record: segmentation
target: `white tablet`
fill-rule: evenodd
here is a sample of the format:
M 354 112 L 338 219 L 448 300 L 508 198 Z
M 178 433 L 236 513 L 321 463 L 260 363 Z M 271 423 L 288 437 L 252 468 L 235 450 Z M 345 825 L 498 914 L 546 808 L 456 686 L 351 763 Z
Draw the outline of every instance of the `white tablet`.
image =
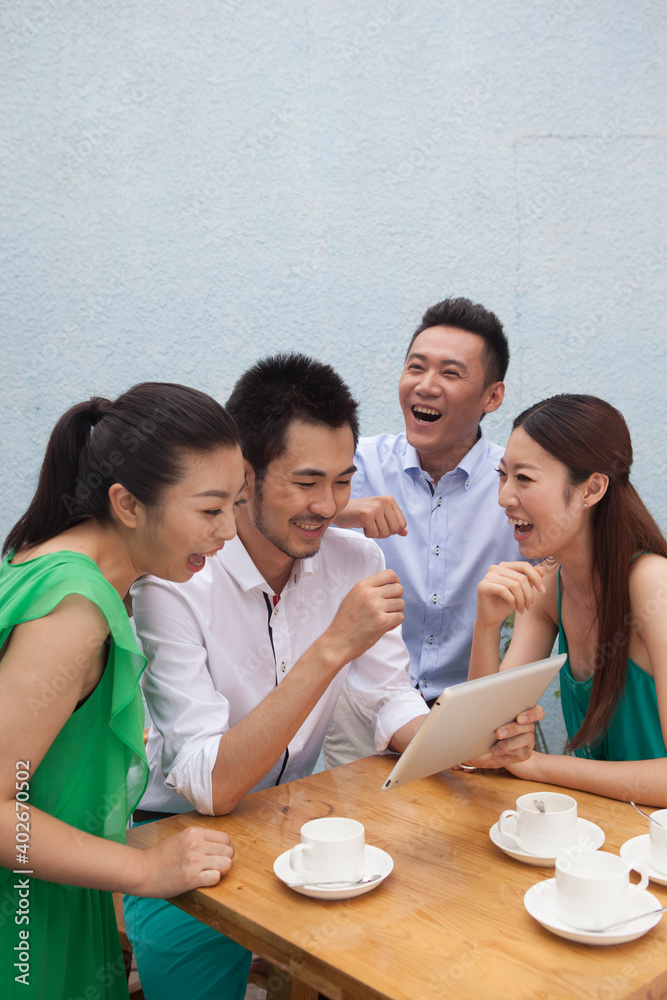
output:
M 535 704 L 566 661 L 567 655 L 563 654 L 446 688 L 438 698 L 428 715 L 382 786 L 386 790 L 432 774 L 487 753 L 497 741 L 495 731 Z

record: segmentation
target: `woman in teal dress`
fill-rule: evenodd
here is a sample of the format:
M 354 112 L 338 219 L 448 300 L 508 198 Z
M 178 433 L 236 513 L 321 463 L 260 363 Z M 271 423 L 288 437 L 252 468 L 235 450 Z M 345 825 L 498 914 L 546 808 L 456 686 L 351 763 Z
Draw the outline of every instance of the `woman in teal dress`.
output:
M 232 864 L 233 848 L 226 834 L 190 830 L 144 852 L 125 846 L 128 817 L 145 789 L 147 768 L 142 736 L 144 716 L 138 681 L 146 663 L 136 644 L 123 601 L 133 581 L 146 572 L 174 581 L 187 581 L 235 532 L 235 515 L 244 498 L 245 478 L 236 429 L 227 412 L 207 395 L 179 385 L 143 383 L 112 402 L 97 397 L 72 408 L 60 419 L 51 435 L 34 500 L 7 537 L 0 573 L 0 894 L 0 980 L 3 996 L 51 1000 L 120 998 L 128 995 L 111 894 L 115 890 L 164 899 L 195 887 L 215 884 Z
M 469 677 L 476 677 L 550 655 L 555 638 L 568 658 L 561 671 L 561 702 L 569 739 L 565 754 L 532 754 L 529 760 L 510 768 L 514 774 L 537 781 L 562 785 L 620 799 L 667 806 L 667 542 L 630 482 L 632 448 L 627 425 L 618 410 L 594 396 L 560 395 L 531 406 L 517 418 L 499 469 L 499 503 L 506 511 L 522 556 L 531 561 L 493 565 L 479 586 Z M 499 668 L 498 637 L 502 621 L 516 610 L 514 631 L 508 651 Z

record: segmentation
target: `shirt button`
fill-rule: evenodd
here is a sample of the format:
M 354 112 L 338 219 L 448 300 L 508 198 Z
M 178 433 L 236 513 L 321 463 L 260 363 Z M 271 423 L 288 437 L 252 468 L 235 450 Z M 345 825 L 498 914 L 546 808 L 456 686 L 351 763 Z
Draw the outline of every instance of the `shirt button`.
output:
M 274 610 L 274 614 L 276 617 L 279 613 L 279 609 L 276 607 Z
M 432 597 L 432 601 L 435 605 L 437 602 L 437 594 L 434 594 Z
M 469 477 L 466 481 L 466 487 L 470 486 L 471 482 L 470 478 Z
M 435 546 L 434 551 L 435 554 L 438 555 L 440 554 L 440 548 L 439 546 Z
M 442 505 L 442 498 L 439 498 L 437 502 L 437 505 L 440 506 Z
M 284 672 L 285 672 L 286 666 L 285 662 L 284 660 L 281 664 L 281 671 Z
M 434 641 L 434 636 L 431 635 L 428 640 L 429 644 L 433 644 L 435 640 Z

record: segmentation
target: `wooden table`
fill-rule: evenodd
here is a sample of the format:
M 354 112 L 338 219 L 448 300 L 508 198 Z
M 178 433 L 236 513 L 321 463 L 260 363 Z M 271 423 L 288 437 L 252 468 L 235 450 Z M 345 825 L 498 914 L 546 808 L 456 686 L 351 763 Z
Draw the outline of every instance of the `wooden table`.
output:
M 189 892 L 172 902 L 255 952 L 295 978 L 291 998 L 312 998 L 318 989 L 333 1000 L 433 1000 L 437 998 L 469 998 L 477 1000 L 662 1000 L 667 999 L 667 919 L 634 943 L 596 948 L 566 941 L 541 928 L 524 910 L 523 895 L 532 884 L 554 876 L 553 868 L 527 866 L 503 854 L 489 839 L 488 831 L 504 808 L 512 808 L 518 795 L 541 787 L 504 773 L 448 771 L 386 792 L 380 789 L 393 764 L 391 758 L 373 757 L 245 797 L 231 816 L 215 818 L 189 813 L 130 830 L 130 843 L 146 847 L 190 824 L 209 825 L 229 832 L 237 849 L 233 869 L 216 887 Z M 329 815 L 342 815 L 358 819 L 366 826 L 366 841 L 391 853 L 395 869 L 382 885 L 366 894 L 347 901 L 317 901 L 293 892 L 279 881 L 272 870 L 275 858 L 298 842 L 300 827 L 309 819 Z M 607 834 L 604 849 L 618 852 L 625 840 L 648 831 L 648 825 L 629 804 L 575 791 L 580 816 L 597 823 Z M 649 889 L 667 906 L 667 889 L 650 882 Z

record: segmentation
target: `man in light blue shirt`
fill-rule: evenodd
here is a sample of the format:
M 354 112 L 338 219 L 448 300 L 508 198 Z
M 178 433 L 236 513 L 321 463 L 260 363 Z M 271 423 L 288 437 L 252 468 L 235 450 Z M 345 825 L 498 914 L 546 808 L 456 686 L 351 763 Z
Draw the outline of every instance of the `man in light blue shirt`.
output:
M 466 680 L 476 605 L 476 587 L 491 564 L 520 558 L 517 545 L 498 501 L 497 466 L 504 449 L 484 439 L 479 421 L 502 404 L 509 350 L 502 325 L 493 313 L 465 298 L 447 299 L 427 310 L 410 342 L 399 384 L 399 398 L 405 422 L 405 433 L 359 439 L 350 503 L 337 521 L 341 526 L 363 528 L 383 549 L 387 566 L 399 574 L 406 604 L 403 637 L 409 650 L 411 678 L 430 704 L 446 686 Z M 359 756 L 365 745 L 346 747 L 353 724 L 343 694 L 330 728 L 324 755 L 328 766 Z

